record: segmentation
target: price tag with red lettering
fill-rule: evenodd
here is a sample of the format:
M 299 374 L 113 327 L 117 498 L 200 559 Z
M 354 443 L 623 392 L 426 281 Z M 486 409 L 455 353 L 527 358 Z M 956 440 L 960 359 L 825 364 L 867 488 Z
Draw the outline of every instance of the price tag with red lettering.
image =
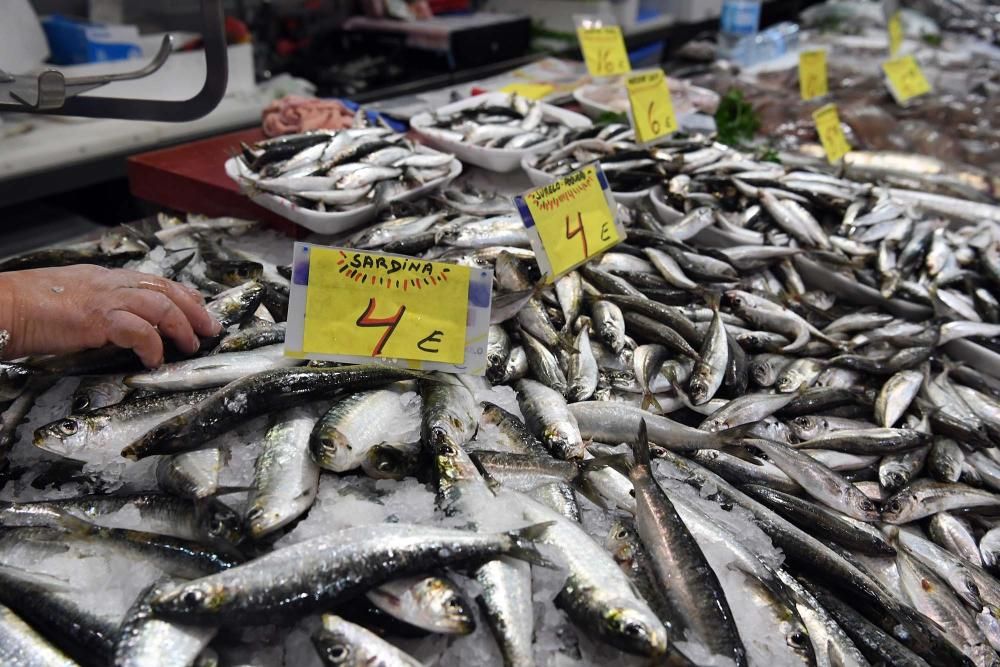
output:
M 490 315 L 492 271 L 389 254 L 297 243 L 294 250 L 293 271 L 286 337 L 286 356 L 358 363 L 372 362 L 401 364 L 412 368 L 481 375 L 486 371 L 485 355 Z
M 642 144 L 648 144 L 676 132 L 678 127 L 666 78 L 662 70 L 656 70 L 634 73 L 626 78 L 626 87 L 631 109 L 632 124 L 635 130 L 637 141 Z
M 631 69 L 629 60 L 621 30 L 616 24 L 596 27 L 581 27 L 577 29 L 578 38 L 588 71 L 594 77 L 608 77 L 628 73 Z
M 597 163 L 593 163 L 548 185 L 536 188 L 514 198 L 515 203 L 527 229 L 541 272 L 551 282 L 592 258 L 606 251 L 626 238 L 624 227 L 618 222 L 616 214 L 617 206 L 611 194 L 606 178 Z

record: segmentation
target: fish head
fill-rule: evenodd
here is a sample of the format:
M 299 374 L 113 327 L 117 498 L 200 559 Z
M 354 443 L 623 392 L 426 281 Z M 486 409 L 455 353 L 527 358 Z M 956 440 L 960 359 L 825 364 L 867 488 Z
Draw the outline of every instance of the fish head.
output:
M 864 516 L 863 520 L 870 523 L 884 519 L 874 501 L 857 488 L 852 485 L 849 488 L 850 492 L 848 500 L 849 504 L 859 512 L 859 516 Z
M 363 471 L 370 477 L 377 479 L 393 479 L 400 480 L 408 476 L 415 475 L 419 464 L 419 449 L 412 451 L 410 445 L 384 443 L 372 447 L 366 455 L 366 459 L 362 464 Z
M 203 501 L 199 501 L 196 508 L 199 524 L 202 532 L 210 541 L 236 545 L 243 541 L 245 534 L 243 528 L 243 522 L 239 514 L 223 503 L 213 498 L 209 498 Z
M 795 437 L 801 441 L 811 440 L 819 435 L 824 426 L 824 421 L 822 417 L 807 415 L 796 417 L 788 422 L 788 426 Z
M 312 435 L 310 439 L 310 449 L 314 459 L 321 468 L 336 472 L 345 472 L 356 467 L 356 457 L 351 444 L 346 436 L 339 430 L 319 427 Z
M 464 449 L 452 443 L 445 443 L 437 448 L 435 456 L 435 467 L 441 484 L 454 484 L 466 480 L 482 478 L 475 464 Z
M 84 460 L 88 459 L 86 452 L 93 449 L 101 437 L 101 431 L 110 426 L 110 418 L 102 415 L 90 414 L 86 415 L 72 415 L 39 428 L 35 432 L 33 442 L 34 446 L 49 452 L 68 458 L 78 460 Z
M 812 644 L 805 626 L 797 620 L 791 619 L 782 624 L 786 644 L 792 653 L 798 657 L 802 664 L 811 665 L 816 664 L 815 656 Z
M 796 373 L 784 373 L 777 378 L 775 385 L 776 388 L 779 393 L 788 393 L 796 390 L 802 383 L 802 378 Z
M 664 625 L 651 610 L 627 603 L 617 606 L 612 604 L 604 614 L 603 621 L 605 635 L 610 642 L 622 649 L 636 654 L 650 656 L 661 655 L 667 650 L 667 633 Z
M 775 380 L 775 367 L 768 361 L 762 361 L 753 365 L 750 372 L 755 382 L 760 386 L 771 386 Z
M 569 459 L 582 458 L 586 452 L 586 444 L 574 435 L 575 429 L 562 428 L 559 423 L 552 423 L 545 428 L 543 434 L 543 440 L 554 454 L 559 458 Z
M 193 614 L 214 614 L 223 608 L 231 599 L 231 593 L 223 584 L 212 581 L 210 577 L 198 580 L 163 590 L 152 598 L 151 605 L 154 611 L 165 616 L 185 616 Z
M 469 604 L 461 595 L 454 585 L 442 578 L 433 576 L 424 578 L 412 590 L 418 608 L 425 611 L 427 624 L 435 628 L 435 632 L 447 632 L 453 634 L 469 634 L 475 630 L 474 614 Z
M 882 521 L 894 524 L 900 524 L 908 522 L 917 506 L 919 501 L 916 495 L 907 491 L 905 489 L 890 498 L 884 504 L 881 516 Z
M 617 519 L 612 522 L 605 540 L 605 546 L 619 565 L 631 569 L 638 554 L 637 536 L 633 528 L 621 519 Z
M 696 374 L 691 377 L 688 388 L 689 398 L 696 406 L 707 402 L 709 398 L 709 385 L 707 379 L 699 374 Z
M 362 647 L 356 645 L 347 634 L 326 628 L 313 635 L 312 639 L 314 647 L 325 665 L 340 667 L 351 667 L 369 664 Z

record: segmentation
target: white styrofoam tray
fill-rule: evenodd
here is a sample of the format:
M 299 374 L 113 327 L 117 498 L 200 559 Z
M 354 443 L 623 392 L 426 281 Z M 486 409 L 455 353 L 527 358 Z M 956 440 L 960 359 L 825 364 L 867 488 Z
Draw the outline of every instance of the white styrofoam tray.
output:
M 548 185 L 556 180 L 556 176 L 539 169 L 535 165 L 543 155 L 528 155 L 522 161 L 522 168 L 527 174 L 533 185 L 538 186 Z M 650 194 L 660 186 L 658 186 L 632 192 L 622 192 L 612 191 L 612 194 L 617 202 L 622 205 L 631 206 L 636 204 L 650 196 Z
M 445 137 L 431 126 L 434 122 L 432 115 L 426 112 L 413 117 L 410 122 L 412 128 L 424 142 L 443 151 L 451 153 L 464 162 L 476 165 L 492 171 L 501 172 L 509 172 L 519 169 L 523 158 L 533 153 L 543 153 L 556 147 L 561 140 L 554 138 L 524 149 L 487 148 L 468 144 Z M 486 104 L 501 104 L 510 98 L 507 93 L 489 93 L 468 98 L 440 108 L 436 113 L 445 115 Z M 544 118 L 557 121 L 571 128 L 589 127 L 592 123 L 585 116 L 540 102 Z
M 342 212 L 323 212 L 301 207 L 280 196 L 265 193 L 249 192 L 244 181 L 240 179 L 236 157 L 228 159 L 225 165 L 226 174 L 239 185 L 242 191 L 255 203 L 315 233 L 327 235 L 340 233 L 360 225 L 374 218 L 377 213 L 375 205 L 370 204 Z M 462 163 L 455 158 L 447 175 L 430 181 L 399 196 L 394 200 L 410 200 L 430 192 L 449 183 L 462 173 Z

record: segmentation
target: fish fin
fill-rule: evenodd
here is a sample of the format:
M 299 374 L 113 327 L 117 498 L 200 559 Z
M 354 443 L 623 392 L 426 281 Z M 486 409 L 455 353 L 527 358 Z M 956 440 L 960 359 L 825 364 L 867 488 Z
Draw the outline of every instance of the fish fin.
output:
M 473 464 L 479 472 L 493 495 L 496 495 L 501 484 L 483 465 L 477 452 L 469 452 L 469 457 Z
M 764 464 L 760 459 L 743 447 L 738 445 L 727 445 L 720 448 L 720 451 L 745 461 L 754 465 L 760 466 Z
M 641 407 L 642 411 L 649 411 L 649 407 L 655 407 L 659 414 L 663 413 L 662 407 L 653 394 L 647 390 L 644 392 Z
M 611 454 L 600 456 L 596 456 L 591 459 L 584 460 L 579 463 L 580 474 L 585 474 L 597 470 L 610 467 L 614 469 L 622 465 L 627 465 L 629 461 L 627 454 L 621 453 L 616 454 Z
M 573 481 L 573 487 L 582 495 L 597 506 L 603 510 L 608 510 L 609 508 L 606 501 L 593 484 L 585 475 L 581 474 Z
M 717 433 L 722 443 L 727 445 L 734 444 L 739 444 L 759 423 L 755 421 L 719 431 Z
M 55 522 L 58 527 L 70 533 L 80 535 L 91 535 L 100 530 L 100 526 L 87 521 L 63 509 L 53 507 L 49 509 L 55 516 Z
M 647 467 L 651 466 L 651 459 L 647 431 L 647 427 L 645 419 L 641 419 L 637 436 L 633 444 L 633 450 L 636 466 Z
M 551 521 L 531 525 L 505 533 L 512 539 L 513 544 L 507 555 L 532 564 L 553 569 L 557 569 L 557 565 L 548 559 L 538 551 L 534 542 L 540 538 L 549 527 L 553 526 L 557 522 Z
M 559 346 L 569 354 L 574 354 L 578 352 L 576 345 L 575 339 L 569 331 L 564 330 L 557 333 Z
M 17 579 L 26 583 L 34 584 L 53 592 L 66 592 L 74 590 L 69 580 L 52 575 L 39 572 L 35 572 L 12 565 L 6 564 L 0 564 L 0 573 Z
M 251 486 L 220 486 L 213 493 L 206 497 L 207 498 L 218 497 L 216 496 L 226 495 L 251 491 L 255 487 Z

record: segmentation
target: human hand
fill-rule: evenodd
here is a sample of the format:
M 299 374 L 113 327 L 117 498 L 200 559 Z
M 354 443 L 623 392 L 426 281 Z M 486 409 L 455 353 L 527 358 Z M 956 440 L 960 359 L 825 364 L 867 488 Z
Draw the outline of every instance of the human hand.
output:
M 164 278 L 123 269 L 108 269 L 91 264 L 0 273 L 0 329 L 8 329 L 12 339 L 2 355 L 7 359 L 34 354 L 56 354 L 100 347 L 110 344 L 133 350 L 147 367 L 157 367 L 163 363 L 164 350 L 162 336 L 172 339 L 181 352 L 192 354 L 200 348 L 199 336 L 211 336 L 220 332 L 221 326 L 203 307 L 204 299 L 194 290 Z

